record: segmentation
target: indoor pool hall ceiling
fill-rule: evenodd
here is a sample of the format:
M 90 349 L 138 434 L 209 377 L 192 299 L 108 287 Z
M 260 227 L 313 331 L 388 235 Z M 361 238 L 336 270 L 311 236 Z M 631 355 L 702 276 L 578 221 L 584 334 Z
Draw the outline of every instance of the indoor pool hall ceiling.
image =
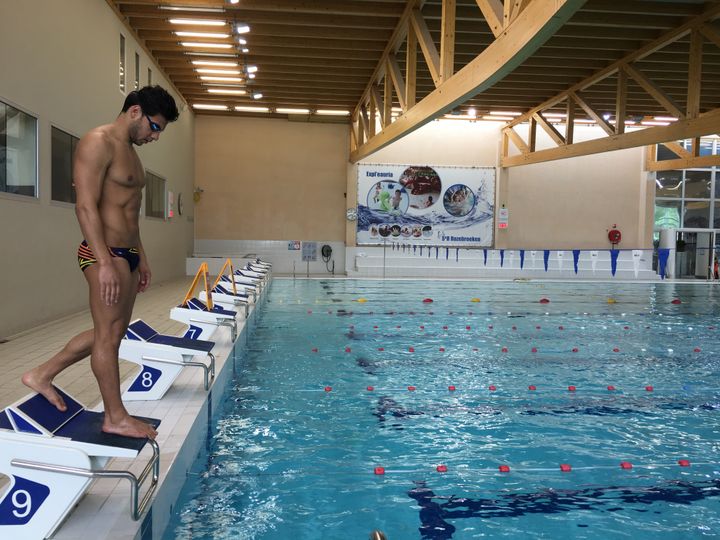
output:
M 681 119 L 715 111 L 720 107 L 720 2 L 693 0 L 296 0 L 108 0 L 190 105 L 206 114 L 278 116 L 353 123 L 353 147 L 357 158 L 442 115 L 537 122 L 552 138 L 553 115 L 573 114 L 622 135 L 615 116 L 630 124 L 655 117 Z M 511 133 L 509 140 L 517 146 L 531 146 L 532 141 L 517 141 Z M 221 111 L 200 110 L 197 105 L 223 107 Z

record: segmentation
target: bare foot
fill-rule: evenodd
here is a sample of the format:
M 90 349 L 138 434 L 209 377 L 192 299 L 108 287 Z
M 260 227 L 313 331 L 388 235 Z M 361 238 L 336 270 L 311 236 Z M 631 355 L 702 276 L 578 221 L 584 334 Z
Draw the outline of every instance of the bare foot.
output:
M 21 379 L 26 386 L 42 395 L 53 405 L 59 410 L 64 412 L 68 409 L 63 399 L 53 386 L 51 380 L 47 380 L 38 372 L 40 368 L 36 368 L 25 373 Z
M 135 438 L 148 438 L 155 439 L 157 432 L 152 426 L 129 415 L 116 423 L 111 423 L 106 413 L 103 424 L 102 431 L 106 433 L 115 434 Z

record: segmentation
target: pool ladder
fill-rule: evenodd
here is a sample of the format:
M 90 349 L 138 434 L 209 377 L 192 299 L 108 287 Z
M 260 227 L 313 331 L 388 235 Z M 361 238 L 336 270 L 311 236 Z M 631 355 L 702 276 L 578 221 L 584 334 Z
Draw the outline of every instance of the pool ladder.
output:
M 382 532 L 378 530 L 375 530 L 370 533 L 369 540 L 387 540 L 387 539 L 386 535 Z

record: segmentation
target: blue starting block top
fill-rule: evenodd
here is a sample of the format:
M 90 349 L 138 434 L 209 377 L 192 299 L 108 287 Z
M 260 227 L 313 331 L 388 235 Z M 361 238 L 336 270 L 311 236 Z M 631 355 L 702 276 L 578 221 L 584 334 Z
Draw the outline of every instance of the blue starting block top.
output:
M 247 299 L 248 295 L 240 293 L 234 293 L 223 286 L 218 284 L 212 289 L 212 293 L 215 293 L 229 295 Z
M 189 349 L 204 353 L 208 353 L 214 348 L 215 342 L 204 340 L 195 340 L 187 338 L 160 334 L 149 325 L 142 320 L 138 319 L 129 325 L 125 337 L 132 340 Z
M 238 314 L 234 311 L 226 310 L 218 306 L 214 306 L 211 311 L 206 304 L 196 298 L 191 298 L 187 303 L 186 307 L 189 309 L 202 311 L 228 316 L 233 318 Z
M 73 442 L 95 445 L 102 447 L 127 450 L 138 453 L 148 441 L 146 440 L 102 432 L 104 413 L 86 410 L 82 404 L 57 387 L 53 387 L 63 398 L 67 407 L 67 411 L 60 411 L 43 396 L 36 393 L 30 395 L 23 401 L 0 411 L 0 428 L 22 433 L 27 433 L 69 439 Z M 157 428 L 161 420 L 135 416 L 134 417 Z M 36 425 L 48 432 L 44 434 Z

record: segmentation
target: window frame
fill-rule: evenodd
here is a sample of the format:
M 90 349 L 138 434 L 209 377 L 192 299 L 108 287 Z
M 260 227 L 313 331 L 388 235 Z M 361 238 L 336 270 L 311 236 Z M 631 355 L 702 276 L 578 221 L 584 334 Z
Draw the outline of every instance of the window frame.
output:
M 53 189 L 54 185 L 53 170 L 53 130 L 57 130 L 71 137 L 71 149 L 75 140 L 75 148 L 79 142 L 81 137 L 75 135 L 71 132 L 60 127 L 56 124 L 51 123 L 50 127 L 50 200 L 51 204 L 56 205 L 70 207 L 74 207 L 77 201 L 67 201 L 56 199 L 54 198 Z M 73 195 L 75 192 L 73 185 L 73 170 L 74 154 L 71 150 L 70 163 L 70 191 Z
M 143 199 L 144 199 L 142 207 L 144 218 L 161 221 L 168 221 L 168 179 L 146 167 L 145 172 L 145 186 L 143 189 Z M 163 193 L 162 216 L 148 214 L 148 208 L 151 202 L 149 193 L 150 181 L 150 177 L 157 178 L 163 182 Z
M 40 133 L 40 116 L 27 108 L 20 106 L 11 100 L 7 99 L 0 95 L 0 103 L 4 105 L 9 106 L 19 111 L 35 120 L 35 138 L 34 136 L 35 149 L 34 156 L 35 168 L 34 195 L 27 195 L 0 190 L 0 198 L 12 200 L 29 202 L 34 201 L 40 203 L 40 144 L 41 140 Z M 7 148 L 6 141 L 2 146 Z

